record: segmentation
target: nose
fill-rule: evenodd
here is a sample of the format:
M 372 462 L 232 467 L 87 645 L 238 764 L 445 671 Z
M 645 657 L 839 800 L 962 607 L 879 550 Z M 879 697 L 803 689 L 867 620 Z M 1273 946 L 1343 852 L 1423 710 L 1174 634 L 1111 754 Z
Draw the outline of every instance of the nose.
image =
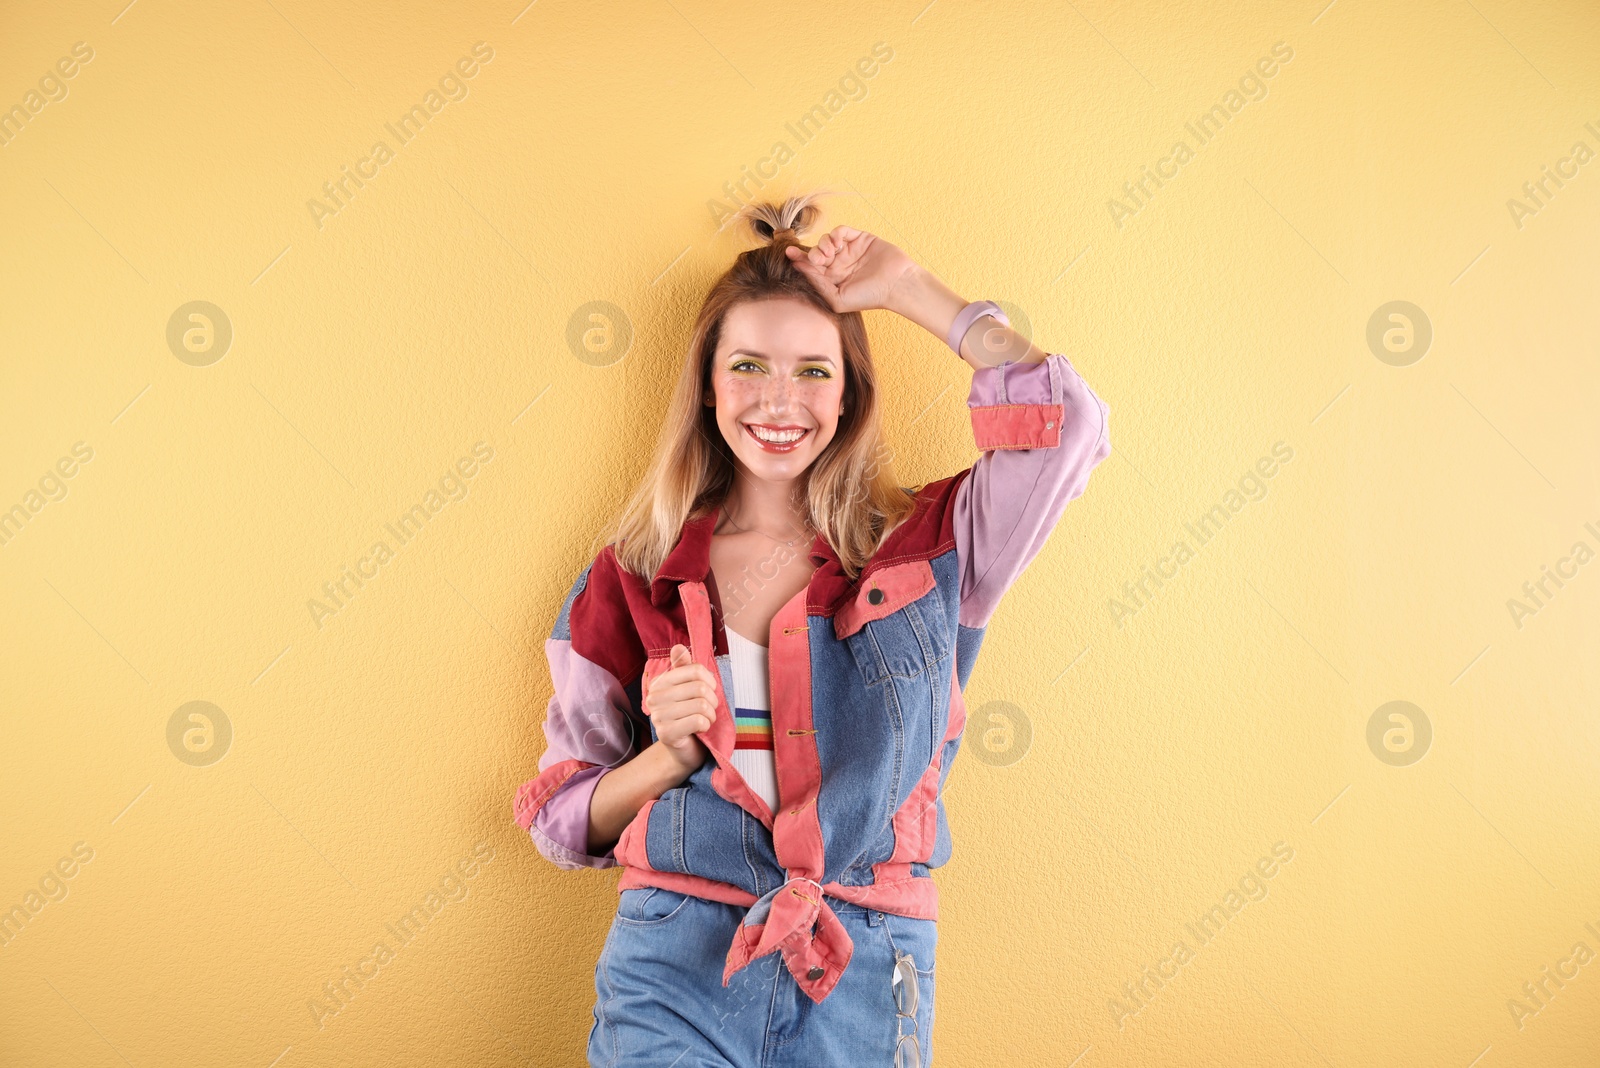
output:
M 783 417 L 792 411 L 796 404 L 796 395 L 795 384 L 786 376 L 772 376 L 768 381 L 763 392 L 763 402 L 766 409 L 773 413 L 774 417 Z

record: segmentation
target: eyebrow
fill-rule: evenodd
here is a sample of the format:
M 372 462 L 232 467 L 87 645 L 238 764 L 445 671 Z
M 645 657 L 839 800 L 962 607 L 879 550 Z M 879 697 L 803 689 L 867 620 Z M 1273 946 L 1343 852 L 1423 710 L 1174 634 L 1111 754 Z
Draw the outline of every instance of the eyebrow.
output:
M 729 353 L 729 357 L 737 355 L 746 355 L 766 359 L 771 358 L 759 351 L 741 348 L 733 350 Z M 832 358 L 825 355 L 813 354 L 800 356 L 801 360 L 821 362 L 832 365 L 834 362 Z

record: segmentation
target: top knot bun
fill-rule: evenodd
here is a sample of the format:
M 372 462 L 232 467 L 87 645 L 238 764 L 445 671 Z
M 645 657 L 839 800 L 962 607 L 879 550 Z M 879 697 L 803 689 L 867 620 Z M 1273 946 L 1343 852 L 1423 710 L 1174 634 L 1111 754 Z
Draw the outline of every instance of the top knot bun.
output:
M 788 198 L 780 206 L 767 202 L 747 204 L 739 213 L 757 238 L 768 244 L 777 243 L 781 235 L 786 233 L 796 241 L 814 224 L 821 210 L 815 202 L 822 194 L 814 192 Z

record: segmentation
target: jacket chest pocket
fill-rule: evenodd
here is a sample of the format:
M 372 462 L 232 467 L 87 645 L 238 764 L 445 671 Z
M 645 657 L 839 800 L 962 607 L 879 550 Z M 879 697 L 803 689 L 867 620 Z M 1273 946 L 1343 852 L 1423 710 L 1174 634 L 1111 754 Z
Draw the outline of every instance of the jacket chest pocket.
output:
M 950 655 L 950 640 L 935 590 L 936 585 L 930 564 L 924 560 L 887 567 L 870 575 L 856 595 L 834 614 L 835 636 L 847 644 L 864 682 L 871 687 L 892 678 L 913 679 L 931 671 Z
M 914 679 L 933 669 L 949 655 L 942 628 L 925 618 L 917 604 L 912 602 L 890 616 L 866 624 L 847 641 L 863 680 L 869 687 L 891 679 Z

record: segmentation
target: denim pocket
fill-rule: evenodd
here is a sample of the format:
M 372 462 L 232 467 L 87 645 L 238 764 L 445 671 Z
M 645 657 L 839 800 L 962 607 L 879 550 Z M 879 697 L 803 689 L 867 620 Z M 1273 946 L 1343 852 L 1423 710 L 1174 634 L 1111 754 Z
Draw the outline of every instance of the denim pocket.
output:
M 619 898 L 616 917 L 618 921 L 633 927 L 653 927 L 665 924 L 680 914 L 692 896 L 658 887 L 639 887 L 622 891 Z
M 883 926 L 895 956 L 906 954 L 913 956 L 915 969 L 922 977 L 932 979 L 935 970 L 938 933 L 936 921 L 916 918 L 885 912 Z
M 942 662 L 949 654 L 949 639 L 937 614 L 930 617 L 924 614 L 921 606 L 938 607 L 935 597 L 925 595 L 921 600 L 908 603 L 892 614 L 866 623 L 846 640 L 864 683 L 874 687 L 888 678 L 915 679 L 928 669 Z

